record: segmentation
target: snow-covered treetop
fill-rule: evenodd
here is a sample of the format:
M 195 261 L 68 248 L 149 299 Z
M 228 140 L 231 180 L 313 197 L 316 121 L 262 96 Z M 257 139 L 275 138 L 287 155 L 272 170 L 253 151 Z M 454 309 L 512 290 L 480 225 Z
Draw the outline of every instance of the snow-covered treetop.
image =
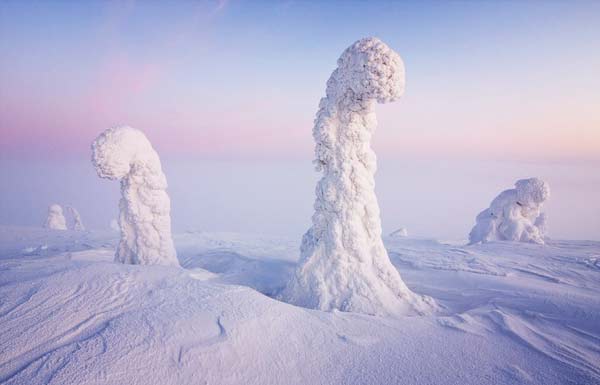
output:
M 114 179 L 120 179 L 129 174 L 133 165 L 144 166 L 153 170 L 160 170 L 161 166 L 159 157 L 146 137 L 141 131 L 130 127 L 120 127 L 109 129 L 105 131 L 93 142 L 92 147 L 93 152 L 92 161 L 99 176 L 103 178 Z
M 327 95 L 338 92 L 344 94 L 348 90 L 352 90 L 354 98 L 361 99 L 375 99 L 380 103 L 386 103 L 397 99 L 404 93 L 404 67 L 400 56 L 379 39 L 371 37 L 358 40 L 344 51 L 338 61 L 338 66 L 328 84 Z
M 54 214 L 63 215 L 63 211 L 61 206 L 58 204 L 51 204 L 48 208 L 49 215 L 50 214 Z
M 515 184 L 517 192 L 517 199 L 519 203 L 527 206 L 534 205 L 538 205 L 546 201 L 550 195 L 550 189 L 548 183 L 538 178 L 530 178 L 528 179 L 524 179 L 518 180 Z

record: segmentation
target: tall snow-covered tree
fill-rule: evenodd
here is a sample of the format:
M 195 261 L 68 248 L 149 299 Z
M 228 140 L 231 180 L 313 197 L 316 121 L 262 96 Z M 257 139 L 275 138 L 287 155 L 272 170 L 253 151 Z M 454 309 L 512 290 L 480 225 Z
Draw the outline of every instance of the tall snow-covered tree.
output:
M 129 264 L 146 264 L 179 265 L 171 234 L 170 201 L 167 191 L 167 181 L 162 169 L 159 157 L 149 141 L 141 131 L 130 127 L 121 127 L 105 130 L 92 144 L 92 161 L 100 177 L 115 180 L 120 180 L 122 197 L 120 201 L 119 223 L 121 236 L 115 259 L 119 262 Z
M 377 38 L 365 38 L 356 42 L 344 51 L 327 83 L 326 96 L 321 99 L 313 130 L 317 171 L 324 173 L 317 185 L 312 227 L 303 235 L 299 267 L 281 295 L 284 300 L 302 306 L 324 310 L 338 310 L 382 315 L 399 314 L 420 314 L 430 312 L 436 305 L 431 298 L 418 295 L 409 290 L 392 264 L 383 243 L 379 208 L 374 189 L 375 185 L 376 157 L 370 146 L 370 140 L 376 126 L 375 104 L 391 102 L 399 98 L 404 90 L 404 68 L 400 56 Z

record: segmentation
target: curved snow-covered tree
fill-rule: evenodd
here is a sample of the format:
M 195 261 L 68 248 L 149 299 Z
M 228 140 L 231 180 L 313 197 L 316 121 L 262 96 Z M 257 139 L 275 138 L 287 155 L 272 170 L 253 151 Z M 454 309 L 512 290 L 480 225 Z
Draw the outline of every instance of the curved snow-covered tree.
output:
M 490 207 L 478 214 L 476 218 L 476 223 L 469 235 L 469 244 L 499 240 L 537 243 L 543 245 L 546 229 L 546 215 L 540 212 L 542 206 L 551 193 L 547 183 L 537 178 L 517 180 L 514 189 L 509 189 L 502 192 L 491 202 Z
M 121 239 L 116 254 L 115 261 L 128 264 L 146 264 L 179 265 L 171 235 L 170 200 L 166 191 L 167 183 L 158 155 L 145 135 L 139 130 L 127 126 L 105 130 L 92 144 L 92 161 L 100 177 L 115 180 L 120 180 L 122 197 L 120 201 L 119 225 L 121 230 Z
M 45 223 L 45 227 L 52 230 L 67 230 L 66 221 L 63 212 L 62 207 L 58 204 L 53 204 L 48 207 L 48 215 Z
M 77 209 L 76 209 L 72 206 L 66 206 L 67 210 L 69 214 L 73 219 L 73 230 L 78 231 L 83 231 L 86 229 L 85 228 L 82 222 L 81 217 Z
M 417 295 L 409 290 L 390 261 L 381 238 L 380 212 L 374 190 L 374 174 L 376 170 L 376 157 L 370 146 L 370 140 L 376 125 L 375 104 L 394 101 L 402 95 L 404 86 L 404 69 L 400 56 L 377 38 L 365 38 L 356 42 L 344 51 L 327 83 L 326 96 L 321 99 L 313 130 L 315 142 L 316 168 L 324 173 L 316 188 L 315 212 L 312 218 L 312 227 L 303 235 L 300 264 L 291 280 L 281 294 L 283 300 L 302 306 L 324 310 L 338 310 L 382 315 L 391 314 L 422 314 L 431 311 L 436 305 L 431 298 Z

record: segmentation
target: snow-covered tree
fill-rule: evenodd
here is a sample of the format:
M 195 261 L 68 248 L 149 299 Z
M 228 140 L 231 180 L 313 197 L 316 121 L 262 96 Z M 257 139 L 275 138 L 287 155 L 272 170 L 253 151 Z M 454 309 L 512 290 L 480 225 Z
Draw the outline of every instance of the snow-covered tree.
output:
M 547 224 L 547 218 L 546 213 L 542 212 L 536 219 L 534 224 L 537 228 L 543 240 L 547 239 L 547 233 L 548 229 Z
M 509 189 L 502 192 L 491 202 L 490 207 L 478 214 L 475 225 L 469 235 L 469 244 L 482 243 L 497 240 L 525 242 L 543 244 L 546 230 L 546 215 L 540 212 L 542 206 L 551 193 L 547 183 L 537 178 L 517 180 L 514 189 Z
M 116 232 L 120 232 L 120 227 L 118 223 L 117 219 L 112 219 L 109 224 L 109 226 L 112 230 Z
M 63 212 L 62 207 L 58 204 L 51 204 L 48 209 L 48 215 L 45 223 L 45 227 L 52 230 L 67 230 L 66 221 Z
M 121 239 L 116 254 L 116 261 L 129 264 L 146 264 L 179 265 L 171 235 L 170 200 L 166 191 L 167 183 L 158 155 L 145 135 L 139 130 L 128 127 L 120 127 L 106 130 L 92 143 L 93 152 L 92 161 L 100 177 L 115 180 L 120 180 L 122 197 L 120 203 L 119 225 L 121 230 Z
M 324 173 L 316 188 L 315 212 L 312 218 L 312 227 L 303 235 L 299 267 L 281 295 L 284 300 L 302 306 L 324 310 L 337 310 L 374 314 L 420 314 L 430 312 L 436 305 L 431 298 L 417 295 L 409 290 L 392 264 L 381 239 L 380 211 L 374 190 L 374 174 L 376 170 L 376 157 L 370 146 L 371 137 L 376 126 L 375 104 L 394 101 L 402 95 L 404 86 L 404 69 L 400 56 L 377 38 L 365 38 L 356 42 L 344 51 L 327 83 L 326 96 L 321 99 L 313 130 L 317 170 Z
M 408 237 L 408 232 L 406 228 L 402 227 L 398 229 L 389 234 L 390 237 Z
M 85 228 L 82 222 L 81 217 L 78 211 L 78 210 L 71 206 L 67 206 L 66 208 L 73 220 L 73 225 L 72 229 L 76 231 L 83 231 L 86 229 Z

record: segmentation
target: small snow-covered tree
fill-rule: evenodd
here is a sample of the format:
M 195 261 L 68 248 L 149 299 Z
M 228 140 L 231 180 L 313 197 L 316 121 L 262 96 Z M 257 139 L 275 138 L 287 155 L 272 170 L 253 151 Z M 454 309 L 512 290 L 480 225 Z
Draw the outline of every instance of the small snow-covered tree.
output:
M 537 178 L 517 180 L 514 189 L 509 189 L 502 192 L 491 202 L 490 207 L 478 214 L 475 225 L 469 235 L 469 244 L 482 243 L 498 240 L 536 243 L 543 244 L 546 230 L 546 215 L 540 212 L 542 206 L 551 193 L 547 183 Z
M 73 225 L 72 229 L 76 231 L 83 231 L 86 229 L 85 228 L 82 222 L 81 217 L 78 211 L 78 210 L 71 206 L 67 206 L 66 208 L 73 220 Z
M 315 212 L 312 218 L 312 227 L 303 235 L 299 267 L 281 295 L 283 300 L 302 306 L 324 310 L 338 310 L 371 314 L 421 314 L 431 311 L 436 305 L 431 298 L 417 295 L 409 290 L 392 264 L 383 243 L 378 203 L 374 191 L 374 174 L 376 170 L 376 157 L 370 146 L 370 140 L 376 125 L 375 104 L 394 101 L 402 95 L 404 86 L 404 69 L 400 56 L 377 38 L 365 38 L 356 42 L 344 51 L 327 83 L 326 96 L 321 99 L 313 130 L 317 170 L 324 173 L 316 188 Z
M 112 230 L 116 232 L 120 232 L 120 227 L 117 220 L 116 219 L 112 219 L 109 224 L 109 226 Z
M 120 201 L 119 225 L 121 232 L 121 239 L 116 254 L 116 261 L 128 264 L 146 264 L 179 265 L 171 235 L 170 200 L 166 191 L 167 183 L 158 155 L 145 135 L 139 130 L 128 127 L 120 127 L 106 130 L 92 143 L 92 161 L 100 177 L 115 180 L 120 180 L 122 197 Z
M 406 228 L 402 227 L 398 229 L 389 234 L 390 237 L 408 237 L 408 232 Z
M 48 215 L 45 223 L 45 227 L 52 230 L 67 230 L 66 221 L 64 216 L 63 211 L 61 206 L 57 204 L 51 204 L 48 209 Z

